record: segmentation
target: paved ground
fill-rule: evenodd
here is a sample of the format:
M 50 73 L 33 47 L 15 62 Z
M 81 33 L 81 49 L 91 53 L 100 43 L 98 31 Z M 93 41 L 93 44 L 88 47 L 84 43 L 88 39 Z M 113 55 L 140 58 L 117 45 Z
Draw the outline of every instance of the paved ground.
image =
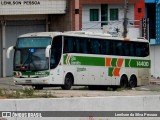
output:
M 0 89 L 15 89 L 13 90 L 18 89 L 23 89 L 23 87 L 19 85 L 15 85 L 13 80 L 12 77 L 8 77 L 4 78 L 0 78 Z
M 15 85 L 14 83 L 14 79 L 13 81 L 12 77 L 7 77 L 5 78 L 0 78 L 0 89 L 23 89 L 23 86 L 19 85 Z M 151 78 L 150 84 L 146 86 L 142 86 L 135 89 L 141 89 L 139 88 L 145 89 L 145 88 L 149 90 L 160 90 L 160 79 Z M 61 89 L 58 87 L 56 88 L 54 89 Z M 73 88 L 75 88 L 74 86 Z M 50 87 L 49 89 L 51 89 Z
M 63 90 L 59 87 L 53 87 L 45 88 L 42 90 L 36 92 L 41 94 L 42 93 L 47 94 L 51 94 L 57 97 L 88 97 L 103 96 L 124 96 L 141 95 L 159 95 L 160 93 L 160 79 L 156 79 L 152 78 L 150 84 L 146 86 L 142 86 L 134 88 L 135 89 L 127 90 L 118 90 L 114 91 L 106 90 L 88 90 L 88 88 L 83 86 L 76 86 L 72 87 L 72 90 Z M 27 88 L 31 88 L 30 86 L 24 87 L 20 85 L 15 85 L 12 78 L 10 77 L 6 77 L 8 78 L 0 78 L 0 89 L 15 90 L 17 90 Z

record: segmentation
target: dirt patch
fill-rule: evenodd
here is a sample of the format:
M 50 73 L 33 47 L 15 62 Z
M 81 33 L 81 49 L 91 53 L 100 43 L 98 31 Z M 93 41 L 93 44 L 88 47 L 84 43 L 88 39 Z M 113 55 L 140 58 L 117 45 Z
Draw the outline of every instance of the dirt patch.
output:
M 2 96 L 0 96 L 0 99 L 8 99 L 6 97 Z

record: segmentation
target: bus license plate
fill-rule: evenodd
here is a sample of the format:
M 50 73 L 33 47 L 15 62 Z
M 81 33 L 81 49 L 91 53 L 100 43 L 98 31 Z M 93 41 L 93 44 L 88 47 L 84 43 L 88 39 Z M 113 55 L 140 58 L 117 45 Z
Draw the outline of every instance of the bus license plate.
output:
M 32 81 L 30 80 L 26 80 L 27 85 L 28 84 L 32 83 Z

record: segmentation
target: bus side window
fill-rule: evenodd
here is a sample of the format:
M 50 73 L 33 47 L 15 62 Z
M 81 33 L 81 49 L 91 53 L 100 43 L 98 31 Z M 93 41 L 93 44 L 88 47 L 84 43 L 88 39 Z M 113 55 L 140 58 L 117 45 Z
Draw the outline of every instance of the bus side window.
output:
M 149 44 L 147 43 L 143 45 L 145 46 L 142 48 L 144 48 L 143 53 L 144 58 L 145 57 L 149 55 Z
M 75 50 L 76 48 L 75 52 L 77 53 L 80 53 L 80 41 L 77 37 L 75 40 Z
M 112 44 L 113 46 L 112 45 L 113 55 L 117 55 L 117 42 L 115 41 L 114 40 Z
M 91 39 L 90 43 L 91 41 L 91 53 L 96 54 L 100 54 L 100 48 L 99 41 L 96 39 Z
M 83 53 L 88 53 L 87 44 L 87 40 L 86 39 L 88 38 L 82 38 L 80 41 L 80 52 Z
M 124 51 L 123 53 L 123 45 L 121 41 L 118 41 L 116 47 L 117 52 L 116 50 L 117 55 L 123 55 Z
M 64 44 L 63 47 L 64 45 L 63 50 L 64 53 L 68 53 L 68 41 L 67 37 L 64 37 Z
M 130 45 L 130 54 L 131 56 L 135 56 L 135 49 L 133 41 Z
M 123 48 L 124 48 L 123 55 L 126 56 L 130 56 L 130 44 L 129 44 L 125 42 L 124 41 Z
M 107 54 L 106 49 L 107 51 L 106 45 L 106 41 L 101 40 L 100 42 L 101 46 L 101 54 Z
M 136 42 L 136 56 L 139 56 L 140 57 L 142 53 L 141 54 L 142 50 L 141 52 L 141 47 L 138 42 L 137 44 Z
M 74 41 L 72 37 L 65 37 L 64 40 L 64 53 L 69 53 L 74 52 Z
M 106 47 L 106 53 L 107 55 L 111 55 L 113 52 L 113 45 L 111 41 L 106 41 L 105 45 Z
M 142 44 L 143 43 L 140 44 L 141 48 L 140 51 L 141 49 L 141 57 L 145 57 L 149 55 L 149 47 L 148 43 L 144 44 L 146 43 Z
M 74 43 L 73 38 L 68 38 L 68 49 L 70 53 L 73 52 L 74 48 Z

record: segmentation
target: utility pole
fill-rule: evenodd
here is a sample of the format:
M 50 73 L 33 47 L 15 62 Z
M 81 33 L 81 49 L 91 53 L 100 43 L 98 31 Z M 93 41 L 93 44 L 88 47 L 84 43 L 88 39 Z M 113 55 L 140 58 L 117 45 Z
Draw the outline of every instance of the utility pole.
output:
M 124 17 L 123 26 L 124 30 L 123 33 L 123 37 L 126 38 L 127 36 L 127 28 L 128 20 L 127 16 L 128 8 L 128 0 L 124 0 Z

